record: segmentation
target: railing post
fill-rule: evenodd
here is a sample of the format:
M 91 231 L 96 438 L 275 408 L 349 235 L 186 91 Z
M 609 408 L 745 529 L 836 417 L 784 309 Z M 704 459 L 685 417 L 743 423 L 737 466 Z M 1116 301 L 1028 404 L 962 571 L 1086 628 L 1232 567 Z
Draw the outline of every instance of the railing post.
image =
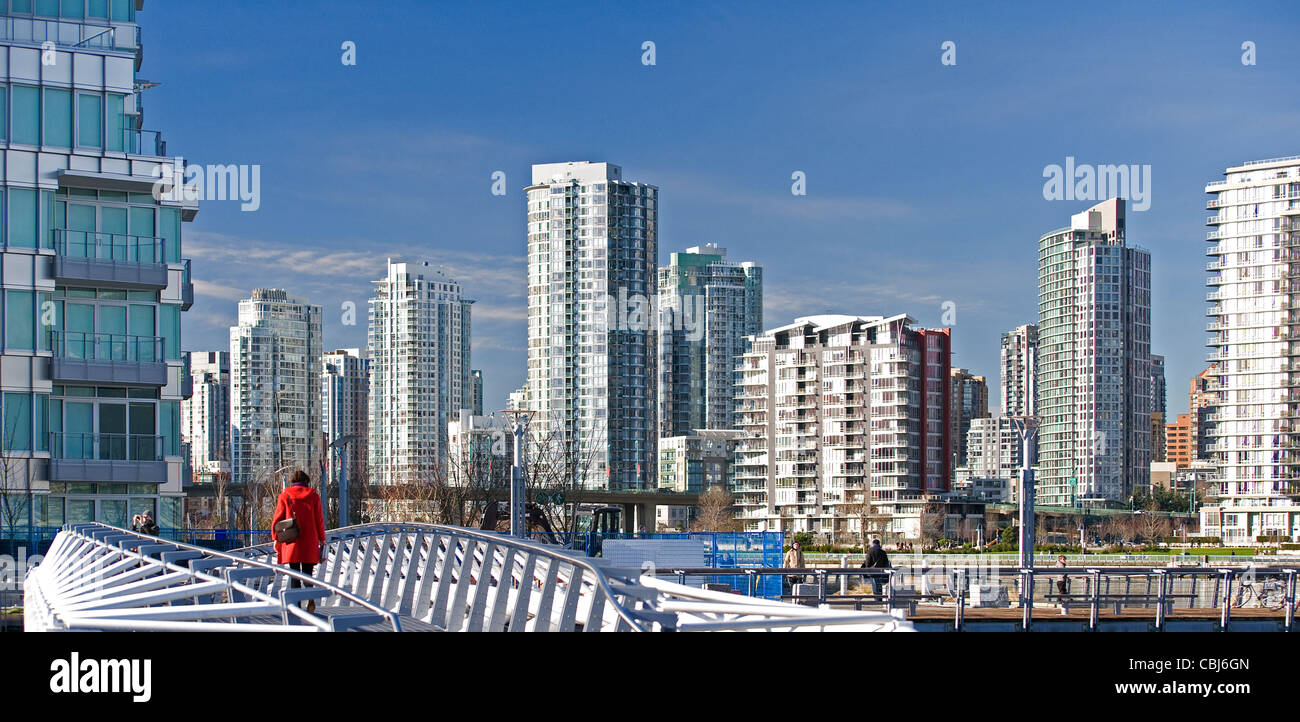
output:
M 1158 605 L 1156 619 L 1156 627 L 1157 631 L 1163 631 L 1165 619 L 1166 607 L 1166 589 L 1168 576 L 1164 570 L 1156 570 L 1156 576 L 1158 583 Z
M 815 571 L 814 575 L 818 580 L 818 601 L 819 605 L 826 603 L 826 592 L 827 574 L 825 569 L 819 569 Z
M 1089 629 L 1094 632 L 1097 628 L 1099 623 L 1100 573 L 1099 569 L 1089 570 L 1091 576 L 1091 580 L 1092 586 L 1090 604 Z
M 962 569 L 957 571 L 957 578 L 955 622 L 955 631 L 959 632 L 963 630 L 964 622 L 964 596 L 966 570 Z
M 1219 570 L 1224 574 L 1225 580 L 1224 588 L 1225 590 L 1221 610 L 1221 631 L 1227 631 L 1230 614 L 1232 583 L 1233 571 L 1230 569 Z
M 1032 568 L 1021 569 L 1022 575 L 1022 589 L 1021 602 L 1023 614 L 1022 627 L 1023 631 L 1029 631 L 1031 627 L 1034 589 L 1033 587 L 1034 579 L 1033 580 L 1034 572 Z
M 1293 631 L 1294 615 L 1296 603 L 1297 583 L 1297 570 L 1289 570 L 1287 573 L 1287 583 L 1285 599 L 1285 618 L 1284 627 L 1285 631 Z

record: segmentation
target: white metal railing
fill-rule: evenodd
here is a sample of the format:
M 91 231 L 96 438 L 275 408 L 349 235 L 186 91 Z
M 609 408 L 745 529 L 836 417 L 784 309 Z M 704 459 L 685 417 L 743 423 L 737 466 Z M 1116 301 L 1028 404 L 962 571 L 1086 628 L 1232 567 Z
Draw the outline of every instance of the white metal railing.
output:
M 654 578 L 653 570 L 621 569 L 565 549 L 483 531 L 428 524 L 371 524 L 330 531 L 326 536 L 326 555 L 310 576 L 274 563 L 273 545 L 265 544 L 223 553 L 131 532 L 97 523 L 65 525 L 44 559 L 26 578 L 24 622 L 28 630 L 334 631 L 349 629 L 385 631 L 812 631 L 816 630 L 911 631 L 911 624 L 888 614 L 804 606 L 709 591 Z M 317 605 L 309 611 L 298 606 L 309 600 Z
M 450 631 L 721 631 L 835 627 L 892 631 L 910 626 L 887 615 L 837 611 L 808 617 L 807 607 L 710 592 L 641 575 L 641 570 L 613 568 L 601 558 L 589 558 L 569 550 L 492 533 L 450 526 L 409 523 L 375 523 L 327 532 L 327 561 L 316 568 L 316 576 L 430 629 Z M 269 559 L 273 553 L 270 543 L 232 552 L 257 559 Z
M 65 524 L 40 564 L 30 571 L 24 583 L 24 623 L 27 631 L 78 630 L 197 631 L 335 631 L 366 626 L 391 631 L 402 631 L 398 615 L 372 604 L 350 592 L 283 566 L 153 537 L 97 523 Z M 345 600 L 355 613 L 317 616 L 298 607 L 301 602 L 328 599 Z

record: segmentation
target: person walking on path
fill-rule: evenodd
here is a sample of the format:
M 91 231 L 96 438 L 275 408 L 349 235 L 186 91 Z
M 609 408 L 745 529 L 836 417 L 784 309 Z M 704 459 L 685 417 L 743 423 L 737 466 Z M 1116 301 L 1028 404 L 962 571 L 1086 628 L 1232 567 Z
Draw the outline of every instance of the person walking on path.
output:
M 288 486 L 279 495 L 271 524 L 273 530 L 278 522 L 293 518 L 297 521 L 298 535 L 293 541 L 282 542 L 277 539 L 274 543 L 278 563 L 287 565 L 292 569 L 310 576 L 323 556 L 325 533 L 322 504 L 319 494 L 311 487 L 308 475 L 300 469 L 295 471 Z M 307 612 L 315 612 L 315 602 L 308 600 Z M 301 587 L 299 579 L 291 579 L 290 584 L 292 588 Z

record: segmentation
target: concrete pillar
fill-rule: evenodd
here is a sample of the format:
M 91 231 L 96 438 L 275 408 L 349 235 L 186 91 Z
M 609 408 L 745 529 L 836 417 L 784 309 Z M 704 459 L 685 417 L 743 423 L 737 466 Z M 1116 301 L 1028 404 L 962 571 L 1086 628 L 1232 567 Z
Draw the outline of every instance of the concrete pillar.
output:
M 636 505 L 637 513 L 637 531 L 644 532 L 651 532 L 655 531 L 655 509 L 656 505 L 652 503 L 641 503 Z

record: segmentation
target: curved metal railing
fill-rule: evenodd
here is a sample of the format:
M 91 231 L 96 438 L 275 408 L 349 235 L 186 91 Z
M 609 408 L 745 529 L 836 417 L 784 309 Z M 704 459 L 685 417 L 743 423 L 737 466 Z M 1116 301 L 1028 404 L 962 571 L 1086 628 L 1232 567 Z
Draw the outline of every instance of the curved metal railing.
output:
M 29 631 L 68 630 L 228 631 L 278 630 L 289 631 L 335 631 L 357 628 L 402 632 L 399 616 L 344 589 L 285 567 L 253 558 L 165 540 L 98 523 L 65 524 L 39 565 L 29 572 L 24 587 L 24 625 Z M 317 615 L 298 607 L 301 602 L 329 599 L 344 600 L 361 611 L 355 614 Z M 303 586 L 292 589 L 291 580 L 296 580 Z
M 27 630 L 90 629 L 252 631 L 257 630 L 336 631 L 345 629 L 407 631 L 811 631 L 824 630 L 911 631 L 911 624 L 888 614 L 804 606 L 705 590 L 654 578 L 653 572 L 613 567 L 609 562 L 552 546 L 490 532 L 433 524 L 373 523 L 326 532 L 326 554 L 310 576 L 276 564 L 273 544 L 261 544 L 225 553 L 130 532 L 101 524 L 68 524 L 60 531 L 44 560 L 27 576 L 25 622 Z M 311 613 L 297 606 L 308 599 L 317 605 Z
M 326 533 L 327 555 L 315 571 L 316 578 L 339 585 L 375 603 L 441 631 L 655 631 L 672 627 L 673 619 L 644 604 L 654 593 L 635 583 L 634 575 L 619 572 L 590 558 L 555 547 L 495 533 L 443 525 L 412 523 L 372 523 L 333 530 Z M 232 551 L 252 559 L 273 559 L 273 544 L 267 543 Z

